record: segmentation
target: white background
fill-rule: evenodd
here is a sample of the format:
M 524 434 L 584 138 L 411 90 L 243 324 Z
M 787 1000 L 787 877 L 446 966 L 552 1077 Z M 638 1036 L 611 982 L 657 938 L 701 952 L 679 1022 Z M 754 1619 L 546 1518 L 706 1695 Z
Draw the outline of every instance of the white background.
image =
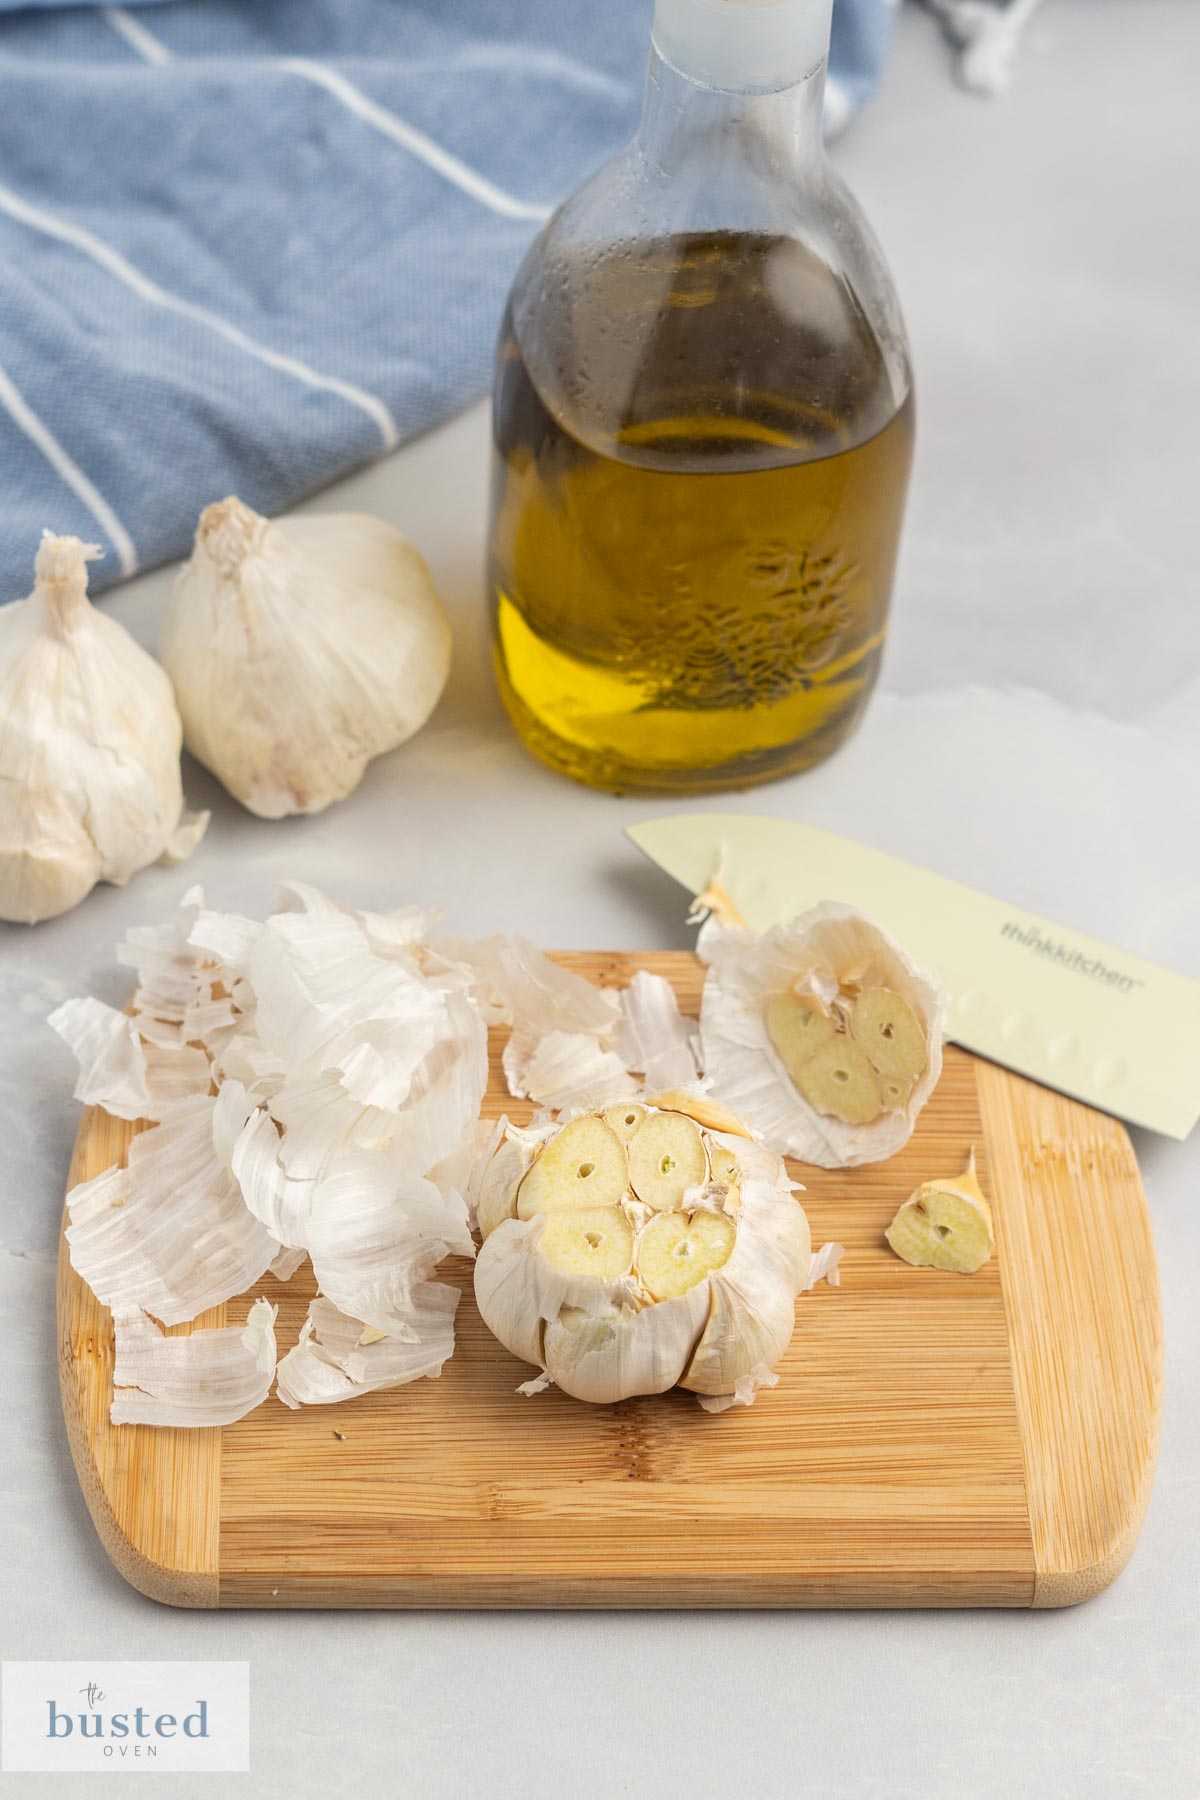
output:
M 123 996 L 111 946 L 127 925 L 159 918 L 195 878 L 224 906 L 264 907 L 285 874 L 309 878 L 363 904 L 443 903 L 461 933 L 522 929 L 548 946 L 683 946 L 680 894 L 623 843 L 622 827 L 658 808 L 577 790 L 526 760 L 499 713 L 485 659 L 481 599 L 487 418 L 480 410 L 350 483 L 335 499 L 394 519 L 428 554 L 452 612 L 459 642 L 453 684 L 431 728 L 373 771 L 354 798 L 321 819 L 266 826 L 237 811 L 199 770 L 188 769 L 190 799 L 217 810 L 208 841 L 186 872 L 150 872 L 56 924 L 1 936 L 0 1211 L 0 1633 L 5 1657 L 234 1657 L 252 1662 L 254 1774 L 224 1778 L 223 1793 L 263 1800 L 386 1792 L 426 1800 L 750 1794 L 811 1800 L 1189 1800 L 1200 1785 L 1196 1496 L 1200 1465 L 1198 1146 L 1137 1137 L 1159 1247 L 1168 1343 L 1167 1412 L 1159 1478 L 1136 1560 L 1112 1590 L 1080 1610 L 1057 1613 L 686 1615 L 208 1615 L 171 1613 L 135 1595 L 105 1562 L 76 1486 L 57 1408 L 52 1255 L 76 1114 L 69 1061 L 40 1021 L 68 991 Z M 1012 96 L 992 105 L 955 90 L 931 19 L 906 8 L 887 88 L 836 153 L 887 247 L 910 320 L 920 390 L 918 469 L 883 688 L 857 741 L 820 772 L 727 803 L 828 826 L 1200 976 L 1200 605 L 1196 425 L 1200 412 L 1200 241 L 1193 223 L 1200 9 L 1186 0 L 1050 0 L 1020 62 Z M 105 603 L 150 642 L 166 581 L 150 576 Z M 204 1777 L 177 1776 L 166 1790 L 181 1797 L 215 1792 Z M 46 1778 L 14 1776 L 4 1793 L 39 1800 Z M 54 1800 L 84 1800 L 88 1777 L 57 1780 Z

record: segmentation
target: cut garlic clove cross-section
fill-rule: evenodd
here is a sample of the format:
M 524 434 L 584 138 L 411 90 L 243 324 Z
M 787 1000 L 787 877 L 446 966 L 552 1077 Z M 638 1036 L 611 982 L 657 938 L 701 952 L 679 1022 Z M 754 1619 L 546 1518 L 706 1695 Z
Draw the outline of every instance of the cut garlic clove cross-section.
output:
M 627 1190 L 628 1180 L 625 1149 L 611 1129 L 595 1115 L 586 1115 L 570 1122 L 544 1148 L 523 1179 L 517 1197 L 517 1217 L 528 1220 L 538 1213 L 564 1207 L 593 1207 L 617 1205 Z
M 604 1122 L 616 1135 L 622 1143 L 628 1144 L 638 1132 L 646 1119 L 646 1107 L 635 1102 L 608 1108 L 603 1115 Z
M 879 1079 L 866 1054 L 854 1040 L 840 1034 L 796 1072 L 796 1082 L 803 1096 L 818 1113 L 831 1116 L 851 1124 L 865 1124 L 875 1119 L 884 1108 Z
M 689 1214 L 674 1210 L 657 1213 L 648 1223 L 637 1242 L 636 1267 L 643 1284 L 657 1302 L 680 1296 L 728 1261 L 736 1236 L 735 1222 L 724 1214 L 705 1209 Z
M 573 1276 L 591 1276 L 602 1282 L 610 1282 L 629 1272 L 632 1263 L 633 1231 L 624 1211 L 618 1207 L 572 1207 L 547 1213 L 537 1244 L 538 1253 L 558 1272 Z
M 928 1048 L 924 1030 L 914 1010 L 902 996 L 885 987 L 873 987 L 862 991 L 849 1010 L 849 1030 L 880 1074 L 911 1083 L 924 1069 L 928 1060 Z
M 729 1185 L 736 1183 L 740 1175 L 740 1165 L 734 1152 L 723 1144 L 711 1144 L 710 1149 L 710 1164 L 712 1180 L 722 1184 Z
M 656 1211 L 678 1207 L 686 1191 L 703 1183 L 708 1173 L 707 1155 L 700 1132 L 694 1122 L 681 1114 L 663 1111 L 650 1115 L 630 1145 L 629 1158 L 630 1183 L 639 1200 Z
M 815 1000 L 790 993 L 774 995 L 766 1004 L 766 1028 L 772 1044 L 789 1072 L 794 1072 L 827 1044 L 837 1031 L 836 1021 L 819 1006 Z

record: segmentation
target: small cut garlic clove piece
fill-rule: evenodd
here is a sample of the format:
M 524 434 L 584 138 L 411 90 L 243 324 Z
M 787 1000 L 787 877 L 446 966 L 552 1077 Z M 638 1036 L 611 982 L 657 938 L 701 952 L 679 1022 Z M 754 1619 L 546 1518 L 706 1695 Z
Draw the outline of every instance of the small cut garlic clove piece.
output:
M 903 1260 L 915 1266 L 925 1266 L 953 1272 L 974 1273 L 989 1259 L 995 1246 L 991 1210 L 978 1184 L 973 1151 L 966 1172 L 955 1180 L 926 1182 L 901 1206 L 885 1234 L 891 1249 Z
M 602 1115 L 605 1123 L 616 1135 L 622 1143 L 628 1144 L 640 1129 L 646 1118 L 646 1108 L 642 1105 L 630 1102 L 626 1104 L 610 1107 Z
M 885 987 L 865 988 L 849 1008 L 849 1030 L 880 1074 L 911 1083 L 924 1069 L 928 1060 L 928 1047 L 925 1032 L 912 1006 L 900 995 Z
M 630 1271 L 633 1249 L 633 1229 L 621 1207 L 572 1207 L 548 1212 L 537 1243 L 537 1251 L 556 1271 L 569 1276 L 591 1276 L 602 1282 L 610 1282 Z
M 570 1122 L 543 1148 L 522 1181 L 517 1195 L 517 1217 L 526 1221 L 541 1212 L 566 1207 L 597 1207 L 617 1204 L 626 1192 L 628 1181 L 625 1149 L 613 1132 L 598 1116 L 586 1115 Z
M 913 1081 L 893 1076 L 881 1075 L 879 1081 L 884 1109 L 903 1111 L 907 1104 L 914 1085 Z
M 707 1177 L 708 1165 L 704 1142 L 694 1121 L 678 1113 L 663 1111 L 650 1114 L 630 1145 L 629 1156 L 630 1184 L 639 1200 L 656 1211 L 678 1207 L 688 1189 L 701 1185 Z
M 728 1261 L 737 1234 L 733 1220 L 723 1213 L 700 1209 L 690 1214 L 674 1210 L 657 1213 L 648 1223 L 637 1241 L 636 1268 L 643 1284 L 656 1301 L 679 1297 Z
M 796 1079 L 800 1092 L 818 1113 L 831 1116 L 851 1124 L 865 1124 L 875 1119 L 884 1108 L 879 1078 L 862 1048 L 852 1039 L 839 1034 L 797 1071 Z
M 784 1064 L 795 1079 L 795 1072 L 835 1036 L 838 1027 L 833 1017 L 821 1008 L 815 998 L 783 992 L 770 998 L 766 1006 L 766 1025 L 769 1038 Z
M 709 1157 L 712 1180 L 727 1186 L 736 1183 L 740 1175 L 740 1165 L 735 1154 L 728 1146 L 715 1143 L 710 1145 Z

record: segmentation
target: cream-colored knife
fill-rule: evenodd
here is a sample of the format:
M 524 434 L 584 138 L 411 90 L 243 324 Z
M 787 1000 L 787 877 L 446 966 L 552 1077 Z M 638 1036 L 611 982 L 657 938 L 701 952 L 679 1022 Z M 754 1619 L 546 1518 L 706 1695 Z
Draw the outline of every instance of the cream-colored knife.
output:
M 913 957 L 937 974 L 950 994 L 947 1035 L 958 1044 L 1105 1111 L 1174 1138 L 1185 1139 L 1200 1115 L 1200 983 L 942 877 L 820 829 L 759 816 L 691 813 L 638 824 L 627 833 L 636 846 L 695 895 L 707 886 L 724 860 L 723 886 L 748 925 L 761 931 L 825 899 L 852 903 L 890 932 Z

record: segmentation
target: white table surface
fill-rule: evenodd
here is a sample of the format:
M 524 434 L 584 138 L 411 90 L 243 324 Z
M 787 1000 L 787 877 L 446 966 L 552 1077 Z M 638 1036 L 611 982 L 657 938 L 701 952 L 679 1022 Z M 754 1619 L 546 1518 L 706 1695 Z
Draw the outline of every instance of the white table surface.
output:
M 1043 1614 L 204 1615 L 168 1611 L 128 1589 L 103 1556 L 76 1486 L 60 1420 L 55 1364 L 53 1261 L 64 1175 L 77 1120 L 69 1061 L 41 1021 L 68 992 L 123 993 L 111 946 L 128 924 L 160 918 L 194 879 L 228 907 L 266 907 L 281 876 L 303 876 L 363 904 L 442 903 L 461 933 L 522 929 L 548 946 L 684 946 L 681 894 L 623 843 L 621 828 L 659 806 L 591 794 L 545 772 L 517 747 L 494 696 L 485 653 L 481 573 L 488 429 L 482 407 L 321 499 L 391 517 L 428 555 L 452 613 L 459 647 L 450 690 L 433 723 L 413 744 L 374 766 L 354 797 L 322 818 L 270 825 L 241 814 L 194 765 L 186 770 L 190 799 L 215 809 L 210 835 L 186 871 L 151 871 L 35 932 L 1 928 L 0 1169 L 0 1640 L 5 1658 L 240 1658 L 252 1663 L 254 1774 L 224 1778 L 223 1792 L 265 1799 L 387 1792 L 423 1799 L 751 1793 L 828 1800 L 1182 1799 L 1200 1790 L 1196 1501 L 1200 1464 L 1197 1147 L 1137 1136 L 1159 1250 L 1169 1353 L 1166 1424 L 1157 1486 L 1135 1561 L 1113 1588 L 1080 1610 Z M 722 804 L 828 825 L 1200 976 L 1200 599 L 1196 574 L 1199 239 L 1182 203 L 1200 144 L 1195 98 L 1200 9 L 1181 0 L 1055 0 L 1036 23 L 1008 100 L 990 104 L 955 90 L 929 17 L 906 12 L 886 91 L 836 151 L 887 246 L 910 319 L 919 379 L 921 449 L 882 692 L 855 742 L 821 771 Z M 159 573 L 111 596 L 109 610 L 151 643 L 168 578 Z M 162 1777 L 173 1796 L 212 1793 L 205 1777 Z M 5 1793 L 44 1796 L 47 1778 L 16 1775 Z M 54 1782 L 65 1800 L 91 1790 L 72 1776 Z

